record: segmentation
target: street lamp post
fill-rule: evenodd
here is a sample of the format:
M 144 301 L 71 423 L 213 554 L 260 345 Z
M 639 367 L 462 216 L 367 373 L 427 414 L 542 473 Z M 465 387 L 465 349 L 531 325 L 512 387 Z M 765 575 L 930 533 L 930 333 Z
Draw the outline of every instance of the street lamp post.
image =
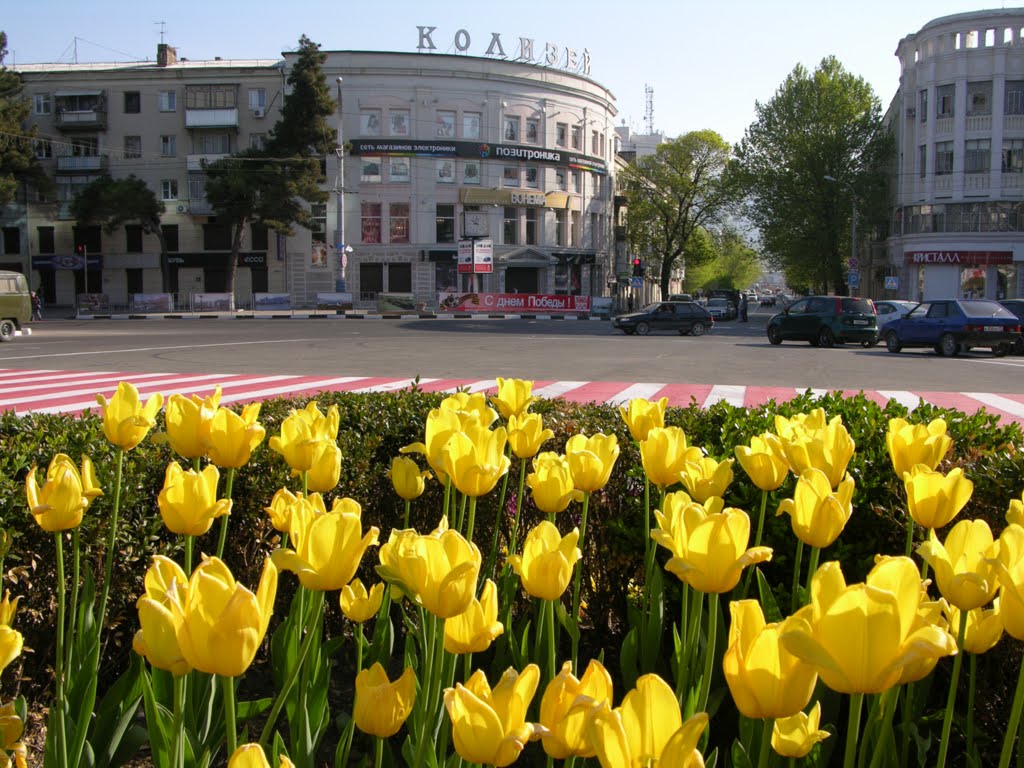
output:
M 338 165 L 338 170 L 335 187 L 337 212 L 336 218 L 335 250 L 338 261 L 339 277 L 336 281 L 336 290 L 340 292 L 346 292 L 346 280 L 347 256 L 353 250 L 347 244 L 345 238 L 345 202 L 344 195 L 345 173 L 345 156 L 343 132 L 342 84 L 343 79 L 340 75 L 337 79 L 338 105 L 338 119 L 336 152 Z

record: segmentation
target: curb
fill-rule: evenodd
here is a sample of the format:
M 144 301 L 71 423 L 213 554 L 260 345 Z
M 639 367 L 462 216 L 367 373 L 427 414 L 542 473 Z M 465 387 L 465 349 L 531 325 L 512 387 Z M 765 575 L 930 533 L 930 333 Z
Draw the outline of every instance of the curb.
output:
M 206 319 L 229 320 L 275 320 L 288 319 L 303 320 L 320 319 L 343 320 L 422 320 L 426 319 L 449 320 L 526 320 L 609 321 L 611 317 L 569 314 L 536 314 L 532 313 L 502 314 L 474 313 L 406 313 L 342 312 L 329 313 L 313 311 L 288 314 L 272 313 L 266 315 L 243 311 L 236 313 L 223 313 L 193 312 L 146 314 L 94 314 L 69 316 L 68 320 L 189 320 Z

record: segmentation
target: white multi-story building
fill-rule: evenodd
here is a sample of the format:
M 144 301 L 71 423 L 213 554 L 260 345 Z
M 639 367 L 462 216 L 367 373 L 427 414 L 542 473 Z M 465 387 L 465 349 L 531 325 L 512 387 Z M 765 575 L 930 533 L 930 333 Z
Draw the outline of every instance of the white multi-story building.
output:
M 936 19 L 900 41 L 896 52 L 901 64 L 901 83 L 886 116 L 897 142 L 893 181 L 893 210 L 884 278 L 884 296 L 923 299 L 955 296 L 999 299 L 1024 296 L 1024 7 L 959 14 Z
M 530 48 L 517 58 L 421 53 L 325 51 L 324 75 L 339 106 L 335 122 L 337 152 L 324 160 L 330 201 L 313 209 L 315 226 L 283 239 L 257 225 L 246 231 L 237 264 L 236 299 L 243 306 L 255 292 L 286 292 L 296 305 L 313 304 L 319 292 L 351 292 L 357 306 L 373 306 L 383 293 L 411 294 L 416 303 L 434 305 L 444 291 L 607 295 L 609 283 L 624 266 L 615 263 L 611 174 L 617 145 L 614 96 L 589 76 L 589 57 L 565 50 L 536 64 Z M 295 52 L 274 60 L 194 61 L 178 58 L 173 47 L 161 44 L 155 63 L 17 65 L 39 134 L 36 152 L 57 183 L 56 198 L 42 199 L 31 189 L 0 212 L 4 238 L 0 267 L 28 272 L 48 303 L 72 304 L 79 293 L 105 293 L 114 305 L 126 304 L 130 294 L 168 292 L 179 295 L 223 291 L 229 266 L 230 234 L 204 198 L 203 163 L 261 144 L 279 117 Z M 163 229 L 170 251 L 162 263 L 156 237 L 129 225 L 112 233 L 75 225 L 67 205 L 76 191 L 103 173 L 142 178 L 166 205 Z M 461 273 L 457 261 L 458 240 L 490 240 L 493 244 L 493 271 Z

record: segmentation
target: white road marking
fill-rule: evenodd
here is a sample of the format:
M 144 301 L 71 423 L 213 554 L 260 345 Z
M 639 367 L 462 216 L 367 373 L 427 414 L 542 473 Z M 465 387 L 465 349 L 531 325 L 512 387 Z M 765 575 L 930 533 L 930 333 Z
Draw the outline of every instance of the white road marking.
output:
M 888 399 L 893 400 L 905 406 L 911 411 L 915 410 L 919 406 L 921 397 L 909 391 L 888 391 L 878 390 L 879 394 Z
M 739 407 L 743 407 L 746 390 L 746 386 L 730 385 L 714 385 L 702 405 L 705 409 L 720 401 L 724 401 L 731 405 Z
M 625 404 L 634 399 L 645 399 L 649 400 L 666 385 L 662 383 L 637 383 L 631 385 L 614 396 L 606 400 L 606 404 L 616 406 Z

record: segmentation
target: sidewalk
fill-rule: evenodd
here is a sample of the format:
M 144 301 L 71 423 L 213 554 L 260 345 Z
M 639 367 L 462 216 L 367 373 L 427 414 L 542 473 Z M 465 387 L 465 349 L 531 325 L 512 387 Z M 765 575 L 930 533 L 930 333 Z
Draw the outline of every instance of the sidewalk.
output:
M 204 311 L 200 312 L 76 314 L 72 313 L 69 317 L 56 319 L 91 320 L 173 320 L 210 319 L 233 320 L 272 319 L 329 319 L 340 320 L 349 319 L 358 320 L 473 319 L 593 320 L 610 320 L 609 316 L 594 316 L 584 313 L 510 313 L 406 311 L 386 312 L 367 310 L 294 309 L 290 310 L 237 310 L 233 312 Z

